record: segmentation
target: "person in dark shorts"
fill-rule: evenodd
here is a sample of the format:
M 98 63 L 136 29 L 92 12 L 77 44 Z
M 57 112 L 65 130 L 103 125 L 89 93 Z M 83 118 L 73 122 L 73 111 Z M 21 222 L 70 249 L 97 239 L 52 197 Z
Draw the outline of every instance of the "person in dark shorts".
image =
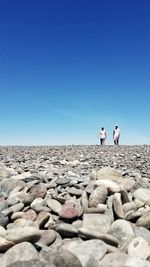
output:
M 100 145 L 105 145 L 105 141 L 107 137 L 106 133 L 106 129 L 105 131 L 104 127 L 102 127 L 99 134 L 100 141 Z

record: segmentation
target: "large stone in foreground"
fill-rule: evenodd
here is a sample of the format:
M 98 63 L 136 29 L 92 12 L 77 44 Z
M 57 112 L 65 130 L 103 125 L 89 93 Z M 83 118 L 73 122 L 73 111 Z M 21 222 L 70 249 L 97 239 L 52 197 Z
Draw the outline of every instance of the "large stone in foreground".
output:
M 125 262 L 124 267 L 150 267 L 150 262 L 139 258 L 137 257 L 128 257 L 127 261 Z
M 124 253 L 110 253 L 106 255 L 105 255 L 103 259 L 102 259 L 100 263 L 100 267 L 124 267 L 124 265 L 127 260 L 128 256 Z
M 120 242 L 120 246 L 125 246 L 133 239 L 134 235 L 133 229 L 132 228 L 129 222 L 122 219 L 117 219 L 119 220 L 114 221 L 111 226 L 110 229 L 109 233 L 116 237 Z
M 129 243 L 128 250 L 128 255 L 135 257 L 138 257 L 145 260 L 150 257 L 150 246 L 148 242 L 144 239 L 141 237 L 137 237 L 135 238 Z
M 18 244 L 11 248 L 1 257 L 1 261 L 0 266 L 5 267 L 9 266 L 11 264 L 15 263 L 19 261 L 27 261 L 38 259 L 38 253 L 32 244 L 27 242 L 23 242 L 19 244 Z
M 91 256 L 94 257 L 97 261 L 101 260 L 106 253 L 107 251 L 107 247 L 103 241 L 94 239 L 93 240 L 85 241 L 72 241 L 68 246 L 68 250 L 72 252 L 81 262 L 83 266 L 87 266 L 86 265 L 91 257 Z
M 150 229 L 150 211 L 149 211 L 144 214 L 137 220 L 136 225 L 139 226 L 146 227 L 144 228 Z
M 21 262 L 19 261 L 9 265 L 8 267 L 55 267 L 53 264 L 44 262 L 42 261 L 36 260 L 32 260 L 34 261 L 25 261 Z
M 53 263 L 54 263 L 56 267 L 82 267 L 81 263 L 78 257 L 77 258 L 74 254 L 67 250 L 62 250 L 60 249 L 55 255 L 54 253 L 54 258 Z

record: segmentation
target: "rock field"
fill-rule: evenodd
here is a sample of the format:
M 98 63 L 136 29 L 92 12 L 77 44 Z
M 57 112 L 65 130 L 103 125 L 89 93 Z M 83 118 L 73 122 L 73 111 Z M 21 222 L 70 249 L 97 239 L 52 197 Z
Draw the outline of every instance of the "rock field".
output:
M 0 267 L 6 267 L 150 267 L 150 146 L 95 146 L 16 147 L 0 147 Z

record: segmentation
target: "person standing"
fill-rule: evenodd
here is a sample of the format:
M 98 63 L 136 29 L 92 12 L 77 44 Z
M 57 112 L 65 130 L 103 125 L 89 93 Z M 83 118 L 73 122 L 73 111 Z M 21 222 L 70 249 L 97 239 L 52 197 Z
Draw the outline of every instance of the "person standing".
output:
M 113 131 L 113 135 L 114 145 L 119 145 L 120 134 L 120 130 L 118 126 L 119 125 L 116 125 L 114 130 Z
M 105 141 L 107 137 L 106 132 L 104 128 L 105 127 L 102 127 L 99 134 L 100 142 L 101 145 L 105 145 Z

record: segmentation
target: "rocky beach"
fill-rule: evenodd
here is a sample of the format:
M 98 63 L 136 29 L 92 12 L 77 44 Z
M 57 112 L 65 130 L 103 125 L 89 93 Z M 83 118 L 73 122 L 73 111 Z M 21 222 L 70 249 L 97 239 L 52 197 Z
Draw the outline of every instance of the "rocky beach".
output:
M 0 147 L 0 267 L 7 267 L 150 267 L 150 146 L 146 145 L 140 146 L 101 146 L 97 145 L 85 146 L 78 146 Z

